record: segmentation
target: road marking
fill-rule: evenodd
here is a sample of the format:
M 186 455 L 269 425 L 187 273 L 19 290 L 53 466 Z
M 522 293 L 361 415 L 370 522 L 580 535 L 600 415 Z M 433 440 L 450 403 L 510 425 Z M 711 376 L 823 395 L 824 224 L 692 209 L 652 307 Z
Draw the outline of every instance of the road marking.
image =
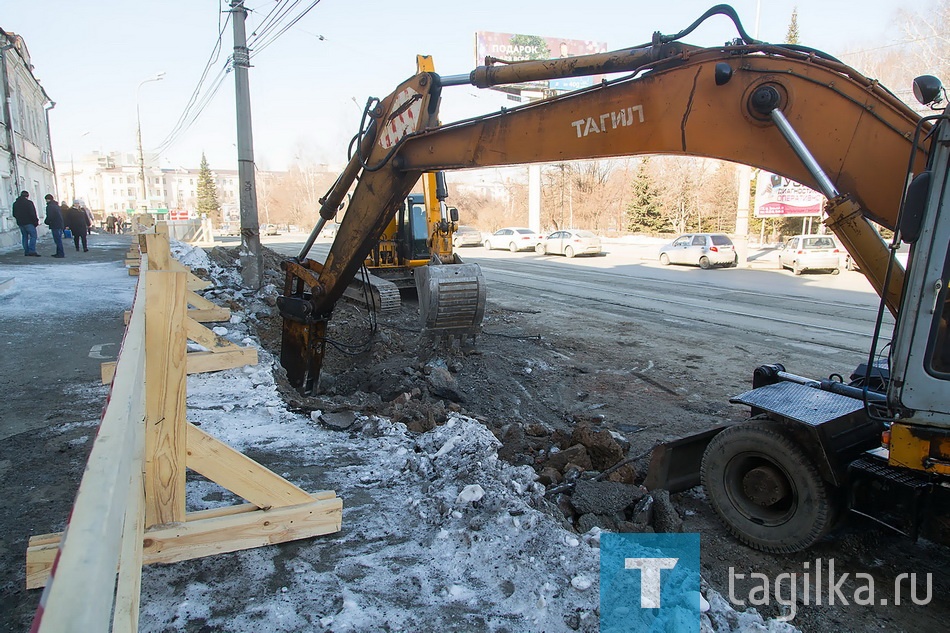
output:
M 116 357 L 112 355 L 102 355 L 102 350 L 106 347 L 115 346 L 115 343 L 108 343 L 104 344 L 99 344 L 92 346 L 87 357 L 95 359 L 111 359 Z

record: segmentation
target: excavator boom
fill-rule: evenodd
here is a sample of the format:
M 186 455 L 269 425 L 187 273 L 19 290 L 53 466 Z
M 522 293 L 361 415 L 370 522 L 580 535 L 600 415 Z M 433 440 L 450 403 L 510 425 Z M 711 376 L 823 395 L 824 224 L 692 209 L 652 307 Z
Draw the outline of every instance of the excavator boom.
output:
M 832 227 L 847 245 L 870 243 L 871 220 L 892 229 L 896 224 L 912 142 L 921 117 L 879 84 L 836 61 L 816 53 L 758 43 L 744 43 L 716 48 L 696 48 L 656 35 L 651 45 L 591 56 L 481 67 L 469 74 L 443 79 L 434 73 L 417 73 L 367 111 L 350 163 L 327 196 L 320 216 L 330 218 L 357 177 L 346 216 L 314 284 L 303 278 L 289 279 L 284 301 L 286 343 L 283 356 L 304 355 L 292 366 L 308 368 L 306 377 L 287 367 L 292 384 L 310 384 L 318 373 L 323 351 L 313 346 L 299 350 L 300 333 L 289 332 L 325 319 L 400 204 L 424 172 L 645 154 L 671 154 L 714 158 L 757 166 L 818 189 L 819 183 L 760 105 L 766 95 L 796 130 L 841 196 L 828 205 L 848 209 Z M 444 83 L 486 86 L 499 83 L 620 72 L 628 76 L 550 99 L 459 122 L 439 125 L 438 112 Z M 893 273 L 885 290 L 886 247 L 881 242 L 877 253 L 865 249 L 856 254 L 862 269 L 893 310 L 897 309 L 903 275 Z M 912 167 L 920 170 L 926 162 L 927 147 L 921 142 Z

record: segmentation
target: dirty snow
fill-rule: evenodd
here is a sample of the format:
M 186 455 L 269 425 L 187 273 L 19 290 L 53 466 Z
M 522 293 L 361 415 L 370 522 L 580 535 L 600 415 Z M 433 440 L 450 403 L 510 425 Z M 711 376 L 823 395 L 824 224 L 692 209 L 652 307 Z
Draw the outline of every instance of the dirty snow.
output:
M 332 431 L 286 408 L 274 384 L 274 357 L 259 348 L 259 365 L 188 377 L 188 418 L 207 432 L 264 463 L 307 490 L 333 489 L 344 501 L 343 531 L 325 537 L 143 569 L 140 631 L 442 631 L 598 631 L 599 529 L 580 536 L 564 529 L 556 509 L 547 504 L 531 467 L 515 467 L 497 458 L 499 442 L 482 423 L 457 414 L 430 432 L 414 435 L 403 425 L 380 417 L 362 417 L 346 432 Z M 80 293 L 60 297 L 47 289 L 80 286 L 94 276 L 99 287 L 126 310 L 131 300 L 129 277 L 120 264 L 84 266 L 33 265 L 16 271 L 17 286 L 0 297 L 0 315 L 8 318 L 28 313 L 67 314 L 84 309 Z M 720 595 L 709 589 L 706 596 L 711 608 L 703 616 L 703 631 L 793 631 L 779 622 L 764 622 L 755 612 L 736 613 Z M 239 290 L 238 272 L 216 267 L 201 250 L 174 243 L 173 252 L 182 263 L 208 270 L 219 288 L 253 306 L 255 298 Z M 188 477 L 187 509 L 198 510 L 240 501 L 201 477 Z M 235 314 L 223 335 L 241 345 L 257 345 L 253 330 L 253 311 Z

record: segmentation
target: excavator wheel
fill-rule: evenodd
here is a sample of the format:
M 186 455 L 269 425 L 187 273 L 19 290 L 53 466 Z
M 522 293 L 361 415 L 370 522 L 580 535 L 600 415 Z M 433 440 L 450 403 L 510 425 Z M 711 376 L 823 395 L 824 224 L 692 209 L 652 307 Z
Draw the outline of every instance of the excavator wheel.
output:
M 833 526 L 837 516 L 833 490 L 821 477 L 812 461 L 797 443 L 785 435 L 777 425 L 765 420 L 733 426 L 716 435 L 708 446 L 703 456 L 701 476 L 707 496 L 722 522 L 735 537 L 752 548 L 773 553 L 788 553 L 804 550 L 822 538 Z

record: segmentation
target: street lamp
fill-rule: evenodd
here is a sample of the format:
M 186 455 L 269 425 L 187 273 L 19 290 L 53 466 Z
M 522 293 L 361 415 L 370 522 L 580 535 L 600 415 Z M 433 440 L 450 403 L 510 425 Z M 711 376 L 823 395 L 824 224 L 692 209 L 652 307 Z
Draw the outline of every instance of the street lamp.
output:
M 144 80 L 138 84 L 136 92 L 137 137 L 139 156 L 139 164 L 141 183 L 141 193 L 143 202 L 147 210 L 148 202 L 147 182 L 146 180 L 144 166 L 144 154 L 142 142 L 140 113 L 139 96 L 139 92 L 141 88 L 145 83 L 162 80 L 166 73 L 163 71 L 152 77 Z

